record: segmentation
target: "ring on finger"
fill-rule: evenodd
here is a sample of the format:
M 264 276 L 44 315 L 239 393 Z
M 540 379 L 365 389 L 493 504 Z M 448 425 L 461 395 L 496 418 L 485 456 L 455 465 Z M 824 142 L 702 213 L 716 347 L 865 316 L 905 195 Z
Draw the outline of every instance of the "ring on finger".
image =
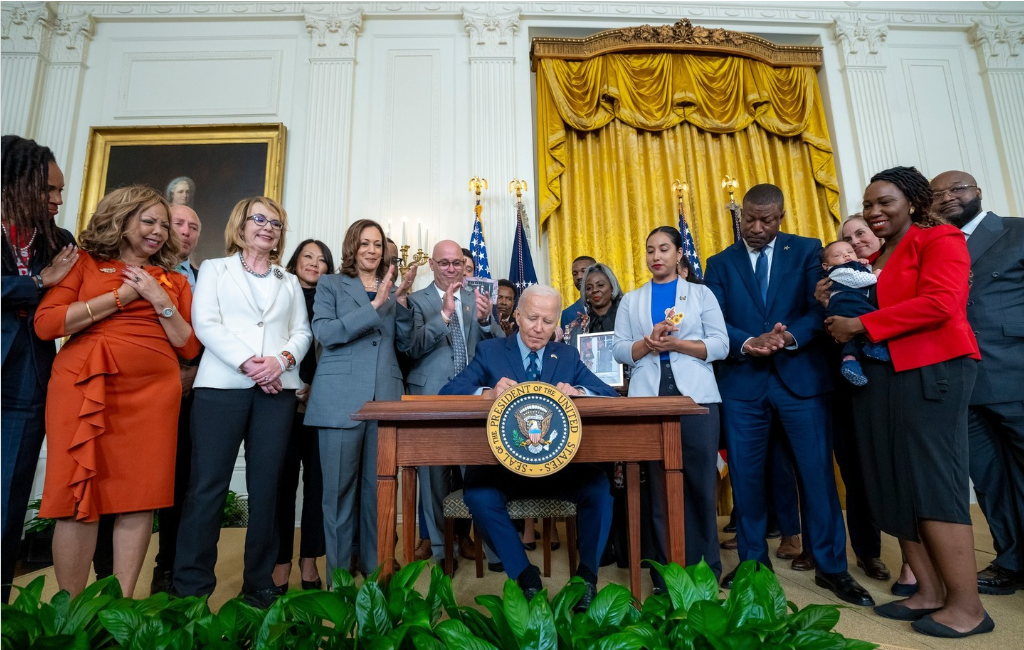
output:
M 136 275 L 132 277 L 133 278 L 135 282 L 139 282 L 141 280 L 140 276 Z

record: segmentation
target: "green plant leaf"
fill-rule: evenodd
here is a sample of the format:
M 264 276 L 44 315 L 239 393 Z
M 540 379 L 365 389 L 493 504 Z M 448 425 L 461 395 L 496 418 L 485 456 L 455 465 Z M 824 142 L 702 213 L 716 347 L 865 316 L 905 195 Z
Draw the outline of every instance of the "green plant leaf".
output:
M 558 636 L 555 629 L 553 614 L 546 597 L 546 593 L 542 590 L 529 604 L 529 613 L 526 630 L 523 637 L 522 650 L 558 650 Z
M 32 640 L 40 635 L 41 627 L 33 612 L 21 611 L 12 606 L 4 604 L 2 608 L 2 639 L 0 645 L 4 650 L 18 648 L 27 648 L 32 644 Z
M 643 620 L 624 628 L 623 632 L 627 632 L 633 635 L 642 641 L 644 647 L 648 650 L 667 650 L 669 646 L 668 639 L 665 634 L 655 628 L 648 622 Z
M 43 637 L 36 640 L 32 647 L 35 650 L 90 650 L 90 645 L 88 637 L 83 631 L 76 634 L 61 634 Z
M 789 626 L 795 630 L 818 630 L 827 632 L 832 630 L 838 624 L 840 617 L 837 605 L 827 605 L 811 604 L 789 617 Z
M 439 565 L 435 564 L 431 570 L 431 574 L 426 601 L 431 609 L 430 622 L 431 626 L 436 625 L 440 619 L 442 608 L 442 599 L 440 595 L 440 591 L 442 582 L 447 579 L 450 586 L 450 579 L 445 576 L 442 569 Z
M 530 608 L 521 588 L 515 581 L 510 579 L 505 581 L 504 588 L 504 598 L 503 607 L 506 621 L 516 640 L 522 643 L 530 614 Z
M 632 595 L 626 587 L 616 584 L 608 584 L 598 592 L 585 614 L 599 627 L 616 627 L 620 625 L 626 615 L 628 610 L 632 608 Z
M 337 591 L 342 587 L 355 587 L 355 581 L 353 577 L 346 569 L 338 568 L 332 573 L 332 589 Z
M 426 561 L 418 560 L 407 564 L 392 576 L 391 580 L 388 586 L 389 590 L 396 589 L 405 589 L 409 590 L 413 589 L 418 579 L 426 565 Z
M 639 650 L 644 647 L 644 643 L 642 639 L 628 632 L 619 632 L 597 639 L 590 647 L 591 650 Z
M 840 635 L 836 633 L 825 632 L 820 630 L 800 630 L 794 635 L 792 641 L 795 647 L 801 650 L 843 650 L 845 647 L 845 639 Z
M 719 598 L 719 587 L 718 582 L 712 570 L 702 558 L 698 564 L 687 566 L 685 570 L 692 580 L 697 591 L 697 596 L 699 600 L 717 601 Z
M 355 609 L 356 617 L 359 627 L 359 638 L 364 639 L 385 635 L 393 628 L 387 610 L 387 605 L 383 594 L 377 582 L 367 579 L 360 588 L 356 598 L 356 605 Z
M 25 587 L 20 587 L 16 585 L 12 585 L 13 589 L 17 590 L 18 594 L 13 603 L 14 608 L 24 612 L 35 612 L 40 607 L 41 596 L 45 581 L 44 576 L 39 576 L 33 580 Z
M 646 560 L 663 576 L 667 591 L 673 606 L 686 612 L 693 603 L 700 599 L 700 593 L 689 574 L 678 564 L 663 565 L 654 561 Z
M 144 620 L 142 615 L 132 609 L 124 607 L 118 607 L 99 612 L 98 617 L 103 625 L 118 643 L 123 646 L 128 644 L 134 631 L 142 625 Z
M 474 635 L 465 624 L 458 620 L 448 619 L 438 624 L 435 630 L 439 636 L 445 643 L 448 648 L 460 650 L 498 650 L 495 646 Z
M 499 596 L 491 595 L 484 595 L 476 597 L 475 602 L 485 608 L 491 615 L 491 621 L 501 648 L 504 650 L 518 650 L 520 646 L 507 622 L 504 612 L 504 604 Z
M 846 639 L 844 646 L 845 650 L 873 650 L 879 647 L 879 644 L 853 639 Z
M 692 629 L 708 638 L 712 643 L 727 633 L 729 624 L 729 616 L 724 606 L 717 602 L 705 601 L 699 601 L 693 605 L 687 613 L 687 620 Z
M 463 622 L 470 631 L 477 637 L 491 644 L 499 647 L 503 645 L 503 641 L 499 636 L 496 630 L 494 622 L 475 609 L 468 607 L 460 607 Z M 510 636 L 509 639 L 515 644 L 515 638 Z M 514 645 L 511 647 L 518 647 Z
M 439 640 L 430 634 L 421 632 L 417 633 L 413 633 L 411 637 L 415 650 L 447 650 L 447 646 Z
M 572 647 L 572 626 L 573 608 L 585 591 L 585 584 L 581 578 L 575 577 L 556 594 L 551 603 L 555 626 L 558 635 L 565 647 Z

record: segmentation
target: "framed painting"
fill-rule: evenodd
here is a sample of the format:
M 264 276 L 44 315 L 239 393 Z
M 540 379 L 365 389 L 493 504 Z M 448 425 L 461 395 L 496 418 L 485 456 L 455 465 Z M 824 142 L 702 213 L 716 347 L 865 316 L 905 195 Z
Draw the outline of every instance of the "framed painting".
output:
M 244 197 L 263 195 L 280 202 L 282 198 L 286 133 L 284 124 L 246 124 L 110 127 L 94 127 L 90 129 L 83 186 L 77 223 L 77 233 L 85 228 L 101 198 L 109 191 L 132 184 L 143 184 L 154 188 L 171 201 L 187 204 L 197 212 L 202 223 L 202 235 L 190 258 L 196 266 L 205 259 L 224 256 L 224 229 L 233 206 Z
M 605 383 L 614 388 L 621 388 L 625 385 L 623 365 L 614 360 L 613 354 L 614 332 L 601 332 L 597 333 L 582 333 L 577 336 L 577 347 L 583 362 L 595 375 Z

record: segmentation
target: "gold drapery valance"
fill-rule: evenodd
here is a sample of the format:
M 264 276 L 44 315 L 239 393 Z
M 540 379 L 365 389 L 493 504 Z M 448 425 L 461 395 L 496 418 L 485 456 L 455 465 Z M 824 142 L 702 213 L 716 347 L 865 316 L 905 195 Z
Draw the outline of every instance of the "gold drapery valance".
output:
M 562 176 L 565 171 L 566 127 L 580 131 L 596 131 L 615 119 L 636 129 L 661 132 L 686 122 L 711 133 L 722 134 L 740 132 L 754 123 L 769 133 L 783 137 L 799 137 L 808 152 L 814 181 L 824 189 L 829 213 L 838 221 L 840 215 L 838 189 L 833 156 L 814 68 L 808 67 L 776 67 L 743 57 L 670 53 L 647 53 L 639 54 L 608 54 L 582 61 L 547 58 L 537 61 L 537 103 L 540 222 L 543 226 L 562 203 Z

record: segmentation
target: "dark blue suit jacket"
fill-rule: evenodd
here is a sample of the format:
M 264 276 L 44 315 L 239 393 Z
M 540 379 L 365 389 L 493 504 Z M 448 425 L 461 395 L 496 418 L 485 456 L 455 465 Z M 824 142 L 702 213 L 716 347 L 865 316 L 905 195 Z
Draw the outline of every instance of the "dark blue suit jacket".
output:
M 811 397 L 830 391 L 832 387 L 821 340 L 824 329 L 824 310 L 814 298 L 815 285 L 823 276 L 819 255 L 821 244 L 819 240 L 779 232 L 775 240 L 766 305 L 762 302 L 746 247 L 740 240 L 707 260 L 704 281 L 718 299 L 725 318 L 730 345 L 729 356 L 718 365 L 718 384 L 723 398 L 748 401 L 760 398 L 764 393 L 773 365 L 785 386 L 800 398 Z M 782 350 L 768 358 L 749 357 L 741 352 L 744 341 L 772 330 L 776 323 L 783 323 L 798 343 L 797 350 Z
M 440 395 L 470 395 L 481 387 L 490 388 L 495 386 L 502 377 L 507 377 L 521 383 L 527 380 L 518 342 L 519 334 L 505 339 L 493 339 L 481 341 L 477 346 L 473 360 L 462 372 L 440 390 Z M 562 382 L 585 388 L 594 395 L 617 397 L 616 391 L 602 381 L 583 364 L 576 349 L 565 343 L 548 343 L 542 353 L 542 368 L 540 380 L 553 385 Z

